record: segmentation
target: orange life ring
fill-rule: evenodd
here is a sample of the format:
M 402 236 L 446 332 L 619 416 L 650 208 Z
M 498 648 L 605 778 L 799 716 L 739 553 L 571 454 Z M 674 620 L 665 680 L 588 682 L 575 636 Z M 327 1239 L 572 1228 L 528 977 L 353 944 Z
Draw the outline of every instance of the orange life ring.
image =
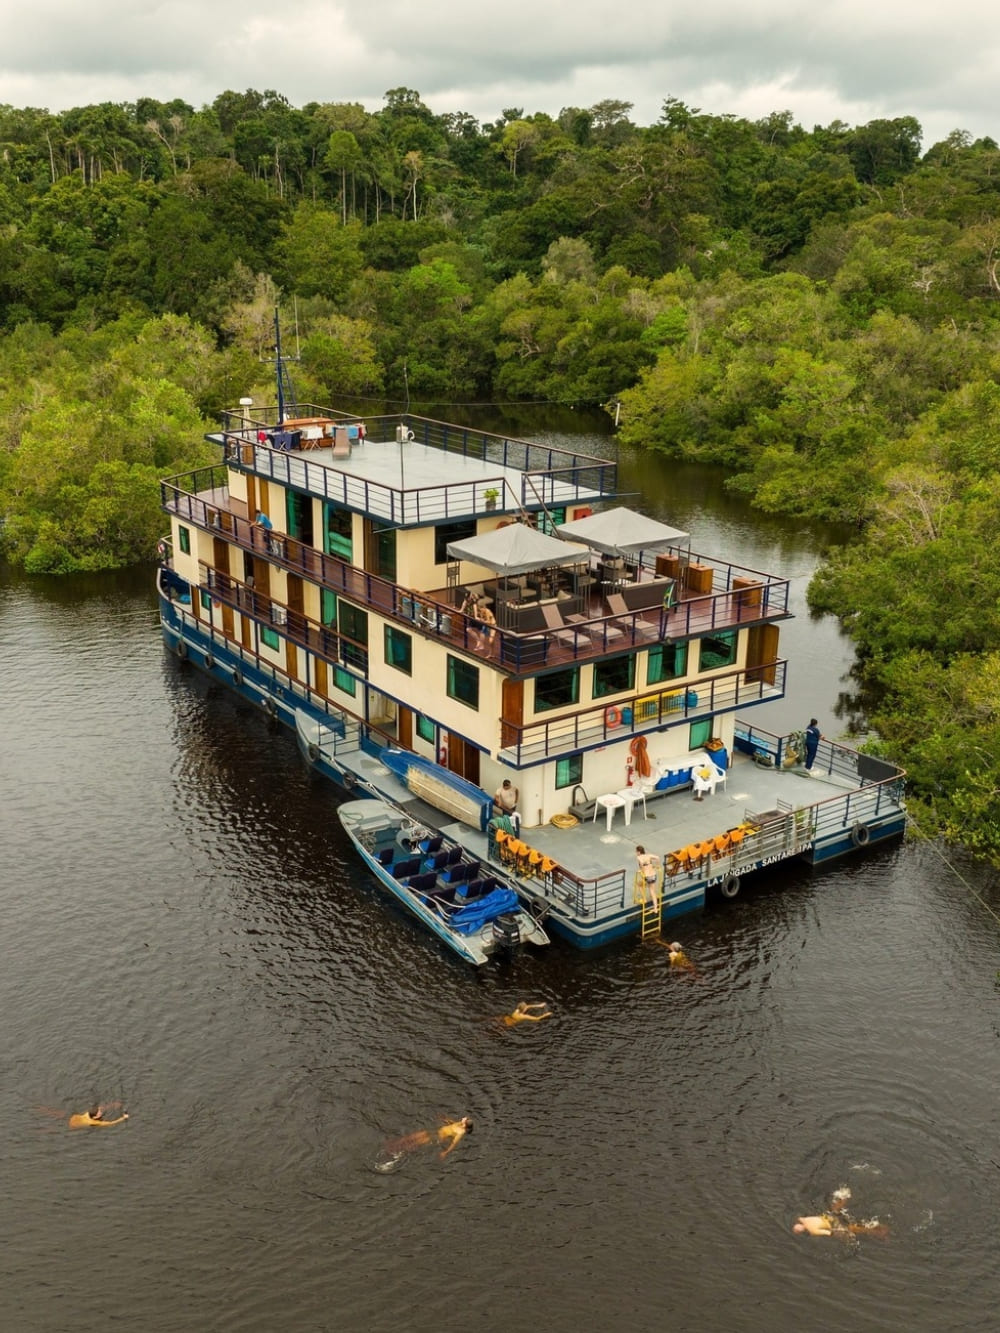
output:
M 621 711 L 617 706 L 611 705 L 606 709 L 605 716 L 605 724 L 607 729 L 614 729 L 621 725 L 622 719 Z

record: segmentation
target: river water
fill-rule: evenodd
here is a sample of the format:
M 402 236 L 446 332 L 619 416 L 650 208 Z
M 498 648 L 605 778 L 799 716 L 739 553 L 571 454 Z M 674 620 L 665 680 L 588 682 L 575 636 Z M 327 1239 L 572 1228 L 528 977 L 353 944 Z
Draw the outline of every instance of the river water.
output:
M 671 971 L 664 949 L 636 942 L 592 958 L 561 945 L 473 974 L 383 902 L 338 830 L 333 790 L 305 774 L 290 735 L 162 651 L 148 571 L 98 579 L 0 582 L 0 843 L 5 945 L 0 981 L 5 1226 L 0 1266 L 0 1327 L 17 1331 L 164 1330 L 654 1330 L 995 1330 L 1000 1294 L 994 1244 L 1000 1188 L 998 1132 L 998 888 L 994 874 L 918 842 L 861 857 L 821 875 L 787 866 L 736 901 L 676 923 L 698 973 Z M 752 517 L 703 471 L 624 458 L 623 484 L 647 511 L 693 531 L 695 547 L 791 577 L 796 608 L 828 533 Z M 760 720 L 778 731 L 817 715 L 829 735 L 851 655 L 835 626 L 802 615 L 782 632 L 792 664 L 789 698 Z M 891 1235 L 853 1245 L 791 1235 L 796 1214 L 821 1210 L 836 1186 L 850 1184 L 857 1215 L 887 1218 Z M 476 1127 L 444 1163 L 426 1148 L 386 1175 L 373 1169 L 386 1140 L 468 1113 Z M 99 1099 L 124 1101 L 131 1120 L 104 1133 L 69 1132 L 64 1116 Z M 491 1021 L 521 999 L 549 1001 L 552 1019 L 507 1030 Z

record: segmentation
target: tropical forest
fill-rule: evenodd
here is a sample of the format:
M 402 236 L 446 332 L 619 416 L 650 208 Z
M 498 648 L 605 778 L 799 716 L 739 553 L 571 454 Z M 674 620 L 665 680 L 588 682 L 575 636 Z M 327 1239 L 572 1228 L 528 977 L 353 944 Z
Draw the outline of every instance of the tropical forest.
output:
M 836 615 L 853 638 L 868 748 L 904 764 L 921 826 L 1000 862 L 1000 386 L 1000 147 L 959 131 L 926 148 L 914 117 L 803 129 L 784 111 L 758 121 L 705 113 L 667 96 L 655 125 L 633 124 L 630 102 L 611 100 L 551 116 L 509 107 L 491 124 L 461 113 L 434 115 L 414 89 L 395 88 L 376 112 L 342 101 L 296 107 L 276 91 L 225 92 L 199 110 L 179 101 L 92 105 L 58 113 L 0 105 L 0 557 L 30 575 L 99 571 L 150 560 L 161 525 L 158 478 L 219 461 L 205 436 L 243 395 L 271 402 L 274 310 L 295 311 L 298 399 L 354 412 L 436 411 L 444 405 L 543 405 L 614 413 L 624 443 L 724 468 L 730 486 L 758 510 L 844 525 L 808 591 L 812 611 Z

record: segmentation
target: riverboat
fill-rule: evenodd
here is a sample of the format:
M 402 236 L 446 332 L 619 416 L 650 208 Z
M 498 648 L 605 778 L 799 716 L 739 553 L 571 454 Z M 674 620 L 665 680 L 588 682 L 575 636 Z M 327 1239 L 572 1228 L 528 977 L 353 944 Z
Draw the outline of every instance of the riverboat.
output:
M 378 881 L 401 905 L 464 960 L 479 967 L 496 954 L 527 944 L 539 946 L 549 942 L 539 918 L 544 914 L 544 904 L 537 904 L 534 915 L 505 875 L 466 852 L 460 843 L 415 820 L 409 813 L 379 798 L 346 801 L 337 808 L 337 815 L 352 844 Z
M 824 738 L 808 770 L 801 735 L 774 734 L 754 720 L 785 692 L 787 664 L 779 652 L 780 626 L 790 617 L 788 580 L 694 548 L 689 534 L 620 507 L 615 462 L 405 413 L 359 419 L 316 405 L 285 405 L 280 378 L 277 407 L 256 407 L 248 400 L 222 416 L 219 465 L 163 480 L 160 492 L 171 530 L 161 543 L 158 585 L 162 632 L 167 647 L 295 731 L 305 762 L 358 799 L 380 799 L 435 820 L 435 830 L 510 878 L 529 905 L 544 904 L 548 929 L 583 949 L 658 930 L 665 919 L 701 908 L 712 894 L 734 897 L 746 877 L 793 857 L 818 865 L 904 833 L 903 771 Z M 518 791 L 519 828 L 493 818 L 493 795 L 506 777 Z M 657 856 L 660 868 L 655 886 L 637 875 L 637 844 Z

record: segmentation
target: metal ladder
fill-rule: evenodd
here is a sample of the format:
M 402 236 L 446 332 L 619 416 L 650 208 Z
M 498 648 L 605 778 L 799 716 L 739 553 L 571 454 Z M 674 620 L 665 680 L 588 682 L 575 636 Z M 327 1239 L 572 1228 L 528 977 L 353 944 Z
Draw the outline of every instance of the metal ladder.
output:
M 649 901 L 645 893 L 645 882 L 641 871 L 637 871 L 634 882 L 634 898 L 639 902 L 641 911 L 641 937 L 644 941 L 649 938 L 659 938 L 662 927 L 662 910 L 663 902 L 662 879 L 658 879 L 653 895 L 653 901 Z

